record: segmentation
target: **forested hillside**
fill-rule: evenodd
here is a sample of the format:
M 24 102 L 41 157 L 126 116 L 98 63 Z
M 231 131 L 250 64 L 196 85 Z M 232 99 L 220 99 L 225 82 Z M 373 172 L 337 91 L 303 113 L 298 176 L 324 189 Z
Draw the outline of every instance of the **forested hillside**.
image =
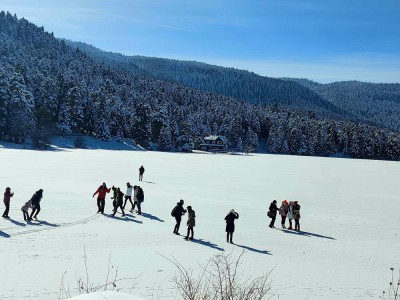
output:
M 400 131 L 400 84 L 386 84 L 382 83 L 378 84 L 353 81 L 337 82 L 329 84 L 321 84 L 307 80 L 301 79 L 298 80 L 290 79 L 290 81 L 295 81 L 312 90 L 323 98 L 341 108 L 352 113 L 362 120 L 371 122 L 388 128 L 393 130 Z
M 352 116 L 344 110 L 337 107 L 331 103 L 325 100 L 313 91 L 296 82 L 289 81 L 261 76 L 254 73 L 238 69 L 221 67 L 193 61 L 182 61 L 170 59 L 139 56 L 126 56 L 119 54 L 109 52 L 105 52 L 92 46 L 79 42 L 65 41 L 73 47 L 76 47 L 89 54 L 92 58 L 98 62 L 118 68 L 136 75 L 142 75 L 151 76 L 156 79 L 166 80 L 203 91 L 215 93 L 235 98 L 247 100 L 249 103 L 271 105 L 276 104 L 306 111 L 308 110 L 332 117 L 346 118 Z
M 313 91 L 308 102 L 320 108 L 311 111 L 300 105 L 291 108 L 286 105 L 274 105 L 256 104 L 226 96 L 187 87 L 165 80 L 157 80 L 137 65 L 138 74 L 125 70 L 126 66 L 120 62 L 115 66 L 99 62 L 80 50 L 69 46 L 41 28 L 8 13 L 0 12 L 0 139 L 21 143 L 25 138 L 32 138 L 37 148 L 45 147 L 49 134 L 61 134 L 84 133 L 105 140 L 113 138 L 130 138 L 145 147 L 165 151 L 173 151 L 191 148 L 195 139 L 210 134 L 227 135 L 230 149 L 261 151 L 276 153 L 311 155 L 328 155 L 340 153 L 352 157 L 365 158 L 398 159 L 400 155 L 399 133 L 364 124 L 357 124 L 328 117 L 335 106 L 317 105 L 319 97 Z M 284 100 L 278 103 L 291 104 L 293 100 L 277 88 L 273 93 Z M 293 82 L 294 88 L 300 86 L 304 93 L 309 93 L 305 87 Z M 204 73 L 205 82 L 214 80 Z M 277 80 L 278 85 L 285 81 Z M 255 86 L 246 88 L 252 90 Z

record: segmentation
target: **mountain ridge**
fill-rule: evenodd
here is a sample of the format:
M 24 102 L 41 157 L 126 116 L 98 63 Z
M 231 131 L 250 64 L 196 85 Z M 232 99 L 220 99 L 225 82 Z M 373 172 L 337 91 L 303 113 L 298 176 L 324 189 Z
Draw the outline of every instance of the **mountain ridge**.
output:
M 277 104 L 305 110 L 311 110 L 318 113 L 327 114 L 332 117 L 375 125 L 398 131 L 400 130 L 400 121 L 397 117 L 400 113 L 400 83 L 372 83 L 357 81 L 341 81 L 330 83 L 320 83 L 307 79 L 285 78 L 275 78 L 259 75 L 254 72 L 227 67 L 223 67 L 195 61 L 184 61 L 166 58 L 148 57 L 140 55 L 129 56 L 119 53 L 107 52 L 93 46 L 80 42 L 67 41 L 68 44 L 84 51 L 96 60 L 109 64 L 113 61 L 125 65 L 127 71 L 131 71 L 128 66 L 137 66 L 133 72 L 159 79 L 167 80 L 207 92 L 212 92 L 223 95 L 246 100 L 251 103 L 266 104 L 270 105 Z M 389 99 L 383 99 L 387 107 L 382 114 L 382 106 L 377 105 L 375 101 L 387 95 Z M 204 74 L 213 81 L 214 87 L 201 78 Z M 295 83 L 307 89 L 301 89 L 297 85 L 291 86 L 284 85 L 284 82 Z M 229 76 L 227 86 L 223 86 L 222 80 Z M 244 94 L 246 90 L 257 90 L 260 92 Z M 365 89 L 373 93 L 372 97 L 361 90 Z M 360 97 L 352 97 L 353 92 L 360 93 Z M 361 103 L 361 96 L 369 101 Z M 240 92 L 233 90 L 238 84 Z M 349 98 L 351 103 L 345 100 Z

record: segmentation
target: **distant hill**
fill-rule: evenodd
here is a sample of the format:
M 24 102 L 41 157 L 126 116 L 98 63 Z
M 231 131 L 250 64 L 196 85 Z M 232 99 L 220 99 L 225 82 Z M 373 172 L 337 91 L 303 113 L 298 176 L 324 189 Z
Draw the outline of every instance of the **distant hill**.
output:
M 351 81 L 337 82 L 329 84 L 322 84 L 304 79 L 286 79 L 286 80 L 298 83 L 312 90 L 324 99 L 345 110 L 355 115 L 361 120 L 370 122 L 393 130 L 400 131 L 400 84 L 370 83 L 355 81 Z

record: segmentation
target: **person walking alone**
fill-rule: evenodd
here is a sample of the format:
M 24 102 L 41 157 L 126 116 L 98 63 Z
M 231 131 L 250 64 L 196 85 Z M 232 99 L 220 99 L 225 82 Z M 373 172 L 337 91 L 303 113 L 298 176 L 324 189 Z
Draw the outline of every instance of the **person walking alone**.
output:
M 225 218 L 226 224 L 226 231 L 227 235 L 226 236 L 227 242 L 229 242 L 232 244 L 233 244 L 232 237 L 233 239 L 233 235 L 235 228 L 235 226 L 234 221 L 239 218 L 239 214 L 233 209 L 232 209 Z
M 187 211 L 187 210 L 183 208 L 184 201 L 185 200 L 181 199 L 174 208 L 171 213 L 172 216 L 175 217 L 176 223 L 173 233 L 177 235 L 179 235 L 179 230 L 182 217 Z
M 144 175 L 145 170 L 143 166 L 143 164 L 139 169 L 139 181 L 143 181 L 143 173 Z
M 270 205 L 269 208 L 268 216 L 271 218 L 271 221 L 269 225 L 270 228 L 275 228 L 274 224 L 276 219 L 278 209 L 277 206 L 277 201 L 275 200 L 273 200 Z
M 97 201 L 98 210 L 97 213 L 101 213 L 104 214 L 105 201 L 106 193 L 110 193 L 110 189 L 108 189 L 105 182 L 102 182 L 104 183 L 100 186 L 99 187 L 93 195 L 92 197 L 93 197 L 97 194 L 98 194 Z
M 33 208 L 33 209 L 29 218 L 29 220 L 32 220 L 32 218 L 37 219 L 37 216 L 41 210 L 40 203 L 41 200 L 43 196 L 43 190 L 41 189 L 37 190 L 30 200 Z
M 194 232 L 193 227 L 195 227 L 195 217 L 196 219 L 195 211 L 191 208 L 193 207 L 189 206 L 187 207 L 188 217 L 187 226 L 188 226 L 187 230 L 187 234 L 185 238 L 183 239 L 188 240 L 193 240 Z M 189 234 L 191 233 L 191 235 Z M 190 235 L 190 238 L 189 236 Z
M 5 210 L 2 216 L 4 218 L 10 219 L 8 218 L 10 218 L 8 214 L 9 214 L 10 204 L 10 200 L 12 196 L 13 198 L 14 193 L 12 192 L 10 187 L 7 187 L 4 193 L 4 199 L 3 201 L 5 206 Z

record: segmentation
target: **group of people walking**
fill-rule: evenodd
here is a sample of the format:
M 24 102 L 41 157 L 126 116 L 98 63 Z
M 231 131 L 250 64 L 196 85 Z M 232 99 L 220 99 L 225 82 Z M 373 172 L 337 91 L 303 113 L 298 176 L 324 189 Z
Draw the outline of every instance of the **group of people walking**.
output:
M 29 221 L 33 219 L 37 219 L 37 215 L 38 215 L 41 209 L 40 204 L 41 201 L 43 196 L 43 189 L 40 189 L 34 193 L 30 200 L 25 203 L 21 208 L 23 215 L 25 221 Z M 3 201 L 5 206 L 5 210 L 2 216 L 4 218 L 9 219 L 10 199 L 14 196 L 14 192 L 11 192 L 11 188 L 7 187 L 4 193 L 4 199 Z M 29 214 L 29 209 L 32 209 L 30 216 Z
M 137 207 L 137 212 L 140 216 L 142 214 L 141 209 L 141 205 L 144 200 L 144 193 L 143 189 L 139 186 L 132 186 L 128 181 L 125 195 L 121 190 L 120 187 L 115 187 L 114 185 L 109 189 L 104 181 L 94 193 L 92 197 L 96 197 L 94 196 L 97 195 L 97 205 L 98 209 L 97 213 L 105 214 L 104 213 L 106 194 L 112 191 L 114 195 L 110 198 L 113 199 L 113 212 L 112 216 L 114 217 L 119 207 L 122 213 L 122 217 L 126 215 L 124 210 L 128 201 L 130 202 L 131 206 L 130 212 L 134 211 L 135 207 Z
M 113 186 L 109 189 L 104 181 L 93 194 L 94 198 L 97 194 L 97 213 L 104 214 L 106 194 L 112 191 L 113 209 L 112 217 L 114 216 L 119 208 L 123 216 L 125 216 L 125 211 L 128 200 L 131 205 L 130 212 L 133 212 L 136 206 L 138 215 L 142 215 L 141 206 L 144 201 L 144 192 L 141 187 L 136 185 L 133 186 L 127 181 L 125 195 L 122 191 L 120 187 Z M 288 219 L 289 226 L 287 229 L 290 230 L 300 231 L 300 206 L 298 201 L 290 201 L 284 200 L 278 209 L 277 200 L 273 200 L 270 204 L 267 215 L 272 219 L 268 227 L 275 228 L 275 223 L 278 213 L 281 217 L 281 228 L 286 229 L 286 219 Z M 187 232 L 184 240 L 193 240 L 194 236 L 194 229 L 196 222 L 196 215 L 191 205 L 184 208 L 184 200 L 181 199 L 176 205 L 171 212 L 171 216 L 175 217 L 176 223 L 172 232 L 178 236 L 182 217 L 187 213 L 188 218 L 187 223 Z M 25 222 L 36 218 L 41 209 L 40 204 L 43 197 L 43 189 L 39 189 L 21 208 Z M 233 209 L 225 216 L 226 226 L 226 241 L 233 244 L 233 234 L 235 230 L 235 220 L 239 219 L 239 214 Z M 4 200 L 5 210 L 2 217 L 9 219 L 10 200 L 14 195 L 10 187 L 7 187 L 4 193 Z M 139 168 L 139 181 L 143 181 L 144 165 Z M 31 213 L 29 215 L 29 209 L 32 209 Z
M 289 225 L 288 230 L 300 231 L 300 206 L 298 201 L 292 201 L 288 202 L 287 200 L 283 200 L 281 205 L 278 209 L 277 205 L 277 201 L 273 200 L 269 207 L 268 215 L 271 219 L 269 226 L 271 228 L 275 228 L 274 224 L 279 211 L 281 218 L 281 227 L 286 230 L 286 219 L 288 219 Z M 295 224 L 293 225 L 293 219 Z

